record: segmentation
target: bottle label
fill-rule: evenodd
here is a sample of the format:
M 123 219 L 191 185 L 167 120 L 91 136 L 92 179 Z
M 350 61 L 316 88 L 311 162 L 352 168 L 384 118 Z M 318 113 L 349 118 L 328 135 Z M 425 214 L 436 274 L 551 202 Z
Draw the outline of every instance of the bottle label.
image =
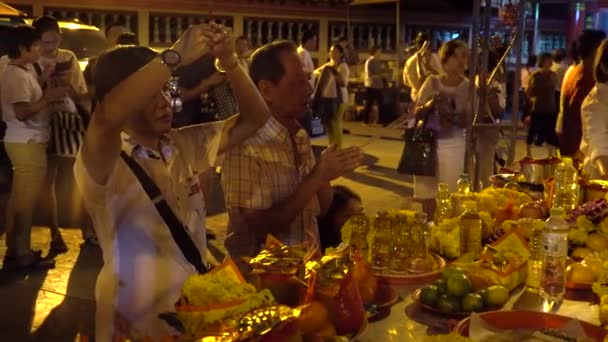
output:
M 559 233 L 543 233 L 542 250 L 543 255 L 547 256 L 558 257 L 566 257 L 568 250 L 567 236 L 563 234 Z

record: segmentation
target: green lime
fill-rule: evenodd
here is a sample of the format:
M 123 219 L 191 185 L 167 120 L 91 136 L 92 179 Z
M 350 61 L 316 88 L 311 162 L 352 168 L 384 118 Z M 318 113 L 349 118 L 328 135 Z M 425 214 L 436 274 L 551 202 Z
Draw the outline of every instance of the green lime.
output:
M 461 268 L 455 267 L 451 267 L 444 269 L 444 271 L 442 273 L 442 279 L 446 281 L 452 276 L 460 274 L 464 274 L 464 272 Z
M 446 292 L 447 290 L 447 282 L 445 279 L 441 279 L 441 278 L 434 281 L 433 281 L 432 285 L 435 285 L 442 294 Z
M 429 285 L 421 289 L 420 296 L 420 300 L 423 304 L 435 307 L 441 294 L 437 286 L 433 285 Z
M 486 288 L 486 295 L 484 298 L 486 307 L 498 308 L 503 306 L 508 301 L 509 297 L 509 292 L 507 288 L 501 285 L 494 285 Z
M 449 277 L 447 281 L 447 294 L 452 296 L 461 297 L 465 296 L 473 290 L 472 282 L 470 280 L 465 274 L 456 274 Z
M 482 310 L 484 305 L 484 300 L 481 295 L 480 295 L 476 293 L 469 293 L 463 298 L 462 303 L 462 310 L 466 312 L 477 312 Z
M 445 295 L 441 295 L 438 301 L 437 306 L 438 309 L 443 312 L 459 312 L 460 310 L 460 299 L 456 297 L 450 296 L 443 294 Z
M 475 293 L 481 296 L 484 300 L 484 302 L 487 294 L 487 290 L 485 289 L 480 289 L 476 291 L 475 292 Z

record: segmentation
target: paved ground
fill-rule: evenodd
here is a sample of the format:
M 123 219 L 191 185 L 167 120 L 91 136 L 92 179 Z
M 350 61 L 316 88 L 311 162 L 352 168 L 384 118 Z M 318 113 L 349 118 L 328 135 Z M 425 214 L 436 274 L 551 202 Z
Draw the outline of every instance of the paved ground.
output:
M 80 232 L 76 229 L 64 229 L 63 234 L 70 249 L 68 253 L 57 257 L 57 267 L 47 272 L 8 274 L 0 272 L 0 340 L 13 342 L 28 341 L 74 341 L 77 337 L 91 334 L 94 329 L 94 285 L 97 273 L 101 265 L 101 255 L 97 250 L 80 249 Z M 410 195 L 412 186 L 410 177 L 400 175 L 394 171 L 403 147 L 402 142 L 395 140 L 378 139 L 372 141 L 368 138 L 355 135 L 346 135 L 345 146 L 355 145 L 362 146 L 366 156 L 365 165 L 352 174 L 335 181 L 335 183 L 349 186 L 361 195 L 368 212 L 401 206 L 404 196 Z M 215 186 L 211 198 L 215 213 L 208 218 L 208 226 L 218 234 L 218 241 L 212 243 L 210 250 L 214 256 L 221 257 L 222 253 L 221 240 L 225 234 L 226 216 L 221 210 L 221 194 Z M 49 235 L 47 228 L 37 227 L 33 233 L 33 245 L 34 249 L 48 250 Z M 326 145 L 326 138 L 317 138 L 313 143 L 318 146 Z M 0 241 L 0 257 L 4 256 L 4 241 Z M 361 130 L 357 127 L 353 127 L 353 133 Z

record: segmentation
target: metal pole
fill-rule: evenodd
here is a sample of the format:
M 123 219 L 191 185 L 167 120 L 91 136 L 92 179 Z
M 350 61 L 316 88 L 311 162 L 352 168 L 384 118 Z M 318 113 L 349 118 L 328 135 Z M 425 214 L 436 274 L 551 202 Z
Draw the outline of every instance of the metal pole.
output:
M 396 65 L 397 70 L 400 70 L 400 54 L 401 50 L 400 37 L 400 1 L 396 1 L 396 14 L 395 43 L 395 49 L 396 49 L 395 53 Z M 401 98 L 400 94 L 401 86 L 401 80 L 399 76 L 401 74 L 397 71 L 397 76 L 394 80 L 396 89 L 396 106 L 398 111 L 398 115 L 401 116 L 402 113 L 401 108 L 401 101 L 400 103 Z
M 540 52 L 539 41 L 540 39 L 539 26 L 540 4 L 541 3 L 537 2 L 534 5 L 534 25 L 533 38 L 533 50 L 535 55 L 538 55 Z
M 354 43 L 352 39 L 353 35 L 353 33 L 351 29 L 351 23 L 350 8 L 350 4 L 348 4 L 347 7 L 347 37 L 346 37 L 348 42 L 353 44 L 353 48 L 354 47 Z
M 479 159 L 477 153 L 478 150 L 477 145 L 482 134 L 479 130 L 489 130 L 493 127 L 477 126 L 474 118 L 478 118 L 480 113 L 481 108 L 485 108 L 487 97 L 487 82 L 489 50 L 490 30 L 492 10 L 491 4 L 489 0 L 485 0 L 485 5 L 483 13 L 482 30 L 483 28 L 483 39 L 481 42 L 481 53 L 480 70 L 478 70 L 479 82 L 476 82 L 476 75 L 474 74 L 470 75 L 472 84 L 478 83 L 477 87 L 479 92 L 478 98 L 474 105 L 475 114 L 474 116 L 471 135 L 472 145 L 471 153 L 477 157 L 474 160 L 474 165 L 472 177 L 474 189 L 478 191 L 482 190 L 479 187 L 480 182 L 479 175 Z M 473 53 L 478 54 L 477 42 L 473 42 Z
M 508 164 L 510 165 L 514 163 L 515 159 L 515 154 L 519 116 L 520 92 L 521 82 L 520 78 L 521 76 L 521 72 L 523 48 L 523 40 L 526 36 L 526 5 L 524 2 L 520 9 L 518 21 L 517 25 L 519 25 L 517 29 L 516 46 L 515 52 L 516 56 L 515 75 L 514 73 L 513 87 L 511 125 L 511 132 L 508 156 Z
M 465 157 L 465 173 L 471 173 L 474 169 L 474 154 L 472 150 L 473 146 L 472 134 L 474 113 L 476 112 L 475 104 L 477 101 L 477 94 L 475 80 L 479 58 L 477 53 L 471 53 L 469 61 L 469 74 L 472 78 L 469 85 L 469 99 L 470 109 L 467 114 L 466 146 Z M 474 47 L 479 39 L 479 17 L 481 6 L 481 0 L 474 0 L 471 24 L 472 35 L 472 44 Z

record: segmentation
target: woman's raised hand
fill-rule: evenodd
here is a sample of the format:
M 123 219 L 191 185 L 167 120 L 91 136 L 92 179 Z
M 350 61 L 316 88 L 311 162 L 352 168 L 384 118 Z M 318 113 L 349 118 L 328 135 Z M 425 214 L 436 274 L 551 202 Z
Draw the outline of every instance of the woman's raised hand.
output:
M 211 22 L 205 26 L 205 30 L 203 33 L 208 40 L 209 48 L 211 52 L 219 61 L 223 69 L 231 69 L 238 64 L 238 60 L 234 52 L 234 42 L 231 28 L 213 22 Z
M 194 25 L 189 27 L 172 47 L 172 49 L 178 52 L 181 56 L 181 65 L 189 65 L 210 51 L 209 40 L 206 34 L 207 28 L 206 29 L 207 24 L 202 24 L 200 25 Z

